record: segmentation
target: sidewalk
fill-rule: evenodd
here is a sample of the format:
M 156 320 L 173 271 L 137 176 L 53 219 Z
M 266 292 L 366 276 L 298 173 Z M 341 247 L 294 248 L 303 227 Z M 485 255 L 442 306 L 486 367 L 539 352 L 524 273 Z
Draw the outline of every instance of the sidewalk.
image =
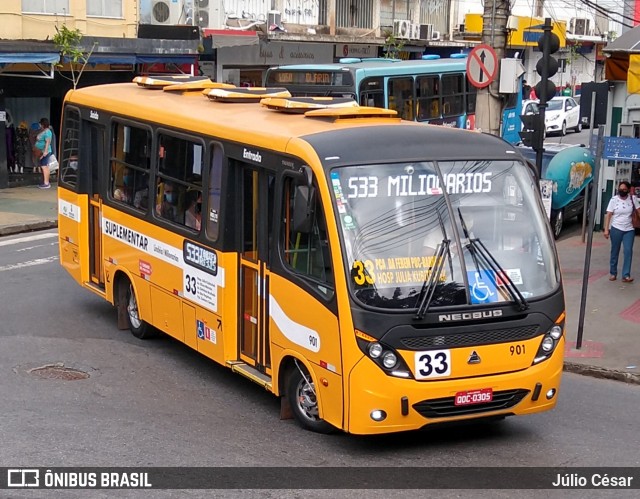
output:
M 640 384 L 640 255 L 636 255 L 631 274 L 637 279 L 633 284 L 624 284 L 619 280 L 612 282 L 608 280 L 609 243 L 600 232 L 594 232 L 583 331 L 582 349 L 578 350 L 574 348 L 576 344 L 586 247 L 577 231 L 573 230 L 571 236 L 561 236 L 557 244 L 564 284 L 567 313 L 566 331 L 565 370 L 600 377 Z M 48 228 L 57 227 L 57 185 L 53 183 L 51 189 L 42 190 L 34 186 L 17 187 L 0 190 L 0 236 Z M 640 243 L 637 239 L 635 250 L 637 254 Z
M 51 189 L 40 189 L 35 185 L 0 189 L 0 236 L 18 233 L 57 227 L 57 183 L 51 182 Z

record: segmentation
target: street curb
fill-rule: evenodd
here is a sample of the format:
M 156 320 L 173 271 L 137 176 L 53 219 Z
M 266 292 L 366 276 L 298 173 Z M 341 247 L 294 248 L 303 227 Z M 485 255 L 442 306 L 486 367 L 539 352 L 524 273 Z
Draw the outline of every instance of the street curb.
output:
M 29 223 L 0 227 L 0 236 L 4 236 L 17 234 L 26 232 L 42 230 L 54 228 L 58 226 L 57 220 L 43 220 L 40 221 Z
M 580 364 L 567 362 L 565 360 L 564 367 L 564 371 L 603 379 L 607 379 L 640 385 L 640 374 L 621 371 L 594 366 Z

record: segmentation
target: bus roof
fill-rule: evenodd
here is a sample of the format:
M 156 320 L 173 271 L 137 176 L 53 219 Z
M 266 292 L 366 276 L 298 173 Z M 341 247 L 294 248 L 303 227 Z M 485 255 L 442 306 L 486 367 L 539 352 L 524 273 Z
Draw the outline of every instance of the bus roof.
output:
M 401 161 L 433 159 L 492 159 L 518 156 L 513 147 L 498 137 L 470 131 L 377 117 L 332 120 L 325 118 L 310 118 L 300 114 L 289 114 L 271 110 L 257 103 L 234 103 L 212 102 L 199 92 L 184 94 L 141 88 L 131 82 L 92 86 L 70 91 L 65 98 L 66 103 L 81 105 L 99 114 L 101 110 L 118 116 L 160 125 L 168 128 L 195 131 L 199 134 L 280 152 L 292 151 L 291 145 L 295 142 L 298 153 L 306 147 L 297 138 L 311 145 L 322 160 L 328 157 L 340 157 L 339 164 Z
M 376 70 L 384 71 L 385 74 L 403 74 L 410 71 L 429 72 L 452 71 L 464 71 L 466 68 L 467 59 L 461 59 L 445 58 L 433 60 L 408 60 L 386 59 L 377 58 L 372 60 L 363 59 L 358 62 L 347 62 L 327 64 L 305 64 L 276 66 L 270 69 L 281 69 L 307 71 L 355 70 L 361 69 L 373 71 Z

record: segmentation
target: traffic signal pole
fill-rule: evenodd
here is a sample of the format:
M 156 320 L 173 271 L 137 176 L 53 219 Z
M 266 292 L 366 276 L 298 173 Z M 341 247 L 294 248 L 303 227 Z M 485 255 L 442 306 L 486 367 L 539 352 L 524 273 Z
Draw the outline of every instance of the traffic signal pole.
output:
M 537 69 L 541 77 L 541 81 L 536 88 L 536 92 L 539 99 L 539 115 L 540 125 L 542 132 L 538 136 L 538 143 L 533 147 L 536 151 L 536 167 L 539 177 L 542 178 L 542 167 L 544 148 L 544 141 L 546 126 L 545 117 L 548 97 L 548 83 L 550 74 L 550 67 L 549 63 L 551 51 L 551 42 L 552 29 L 551 18 L 545 18 L 543 29 L 543 34 L 541 40 L 542 57 L 538 63 Z M 553 73 L 554 75 L 557 70 L 557 66 Z M 539 87 L 541 93 L 537 93 Z
M 536 65 L 536 71 L 541 76 L 541 80 L 535 86 L 536 93 L 539 99 L 539 109 L 540 129 L 542 132 L 539 137 L 537 147 L 534 145 L 536 152 L 536 165 L 539 175 L 542 176 L 542 160 L 544 149 L 544 139 L 546 127 L 545 118 L 547 102 L 555 96 L 556 92 L 555 83 L 549 79 L 556 74 L 559 67 L 559 62 L 551 55 L 559 50 L 560 45 L 560 41 L 557 35 L 552 32 L 553 26 L 550 18 L 545 18 L 544 24 L 538 27 L 542 29 L 543 33 L 538 42 L 538 46 L 542 54 Z

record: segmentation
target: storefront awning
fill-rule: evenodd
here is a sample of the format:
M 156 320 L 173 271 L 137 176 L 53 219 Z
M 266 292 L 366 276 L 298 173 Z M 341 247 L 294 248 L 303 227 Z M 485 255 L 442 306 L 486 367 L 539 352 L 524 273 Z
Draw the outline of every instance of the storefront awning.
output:
M 58 62 L 60 57 L 58 53 L 34 53 L 26 52 L 24 53 L 0 53 L 0 64 L 19 64 L 23 63 L 40 64 L 54 64 Z
M 45 52 L 16 52 L 12 53 L 0 53 L 0 75 L 5 76 L 54 79 L 54 67 L 59 61 L 60 57 L 59 53 Z M 33 65 L 32 67 L 23 65 Z M 14 65 L 21 65 L 17 67 Z
M 92 66 L 101 65 L 127 65 L 134 66 L 137 64 L 151 66 L 159 64 L 174 67 L 180 75 L 185 73 L 184 66 L 189 66 L 190 68 L 186 70 L 187 74 L 195 74 L 195 67 L 197 63 L 197 54 L 159 54 L 111 53 L 103 52 L 101 53 L 92 53 L 89 57 L 88 63 Z M 64 58 L 64 62 L 69 62 L 69 58 Z
M 171 63 L 179 65 L 186 64 L 195 64 L 198 55 L 182 54 L 153 54 L 149 55 L 108 53 L 92 53 L 89 58 L 89 64 L 154 64 L 163 63 L 167 64 Z M 69 61 L 66 57 L 65 62 Z
M 90 64 L 129 64 L 133 65 L 136 64 L 136 56 L 133 54 L 123 54 L 101 53 L 94 53 L 90 55 L 88 62 Z M 68 62 L 68 58 L 66 61 Z
M 187 55 L 167 54 L 156 54 L 154 55 L 137 55 L 136 58 L 137 63 L 146 64 L 157 64 L 159 63 L 180 65 L 185 64 L 196 64 L 197 55 L 193 55 L 185 54 Z

